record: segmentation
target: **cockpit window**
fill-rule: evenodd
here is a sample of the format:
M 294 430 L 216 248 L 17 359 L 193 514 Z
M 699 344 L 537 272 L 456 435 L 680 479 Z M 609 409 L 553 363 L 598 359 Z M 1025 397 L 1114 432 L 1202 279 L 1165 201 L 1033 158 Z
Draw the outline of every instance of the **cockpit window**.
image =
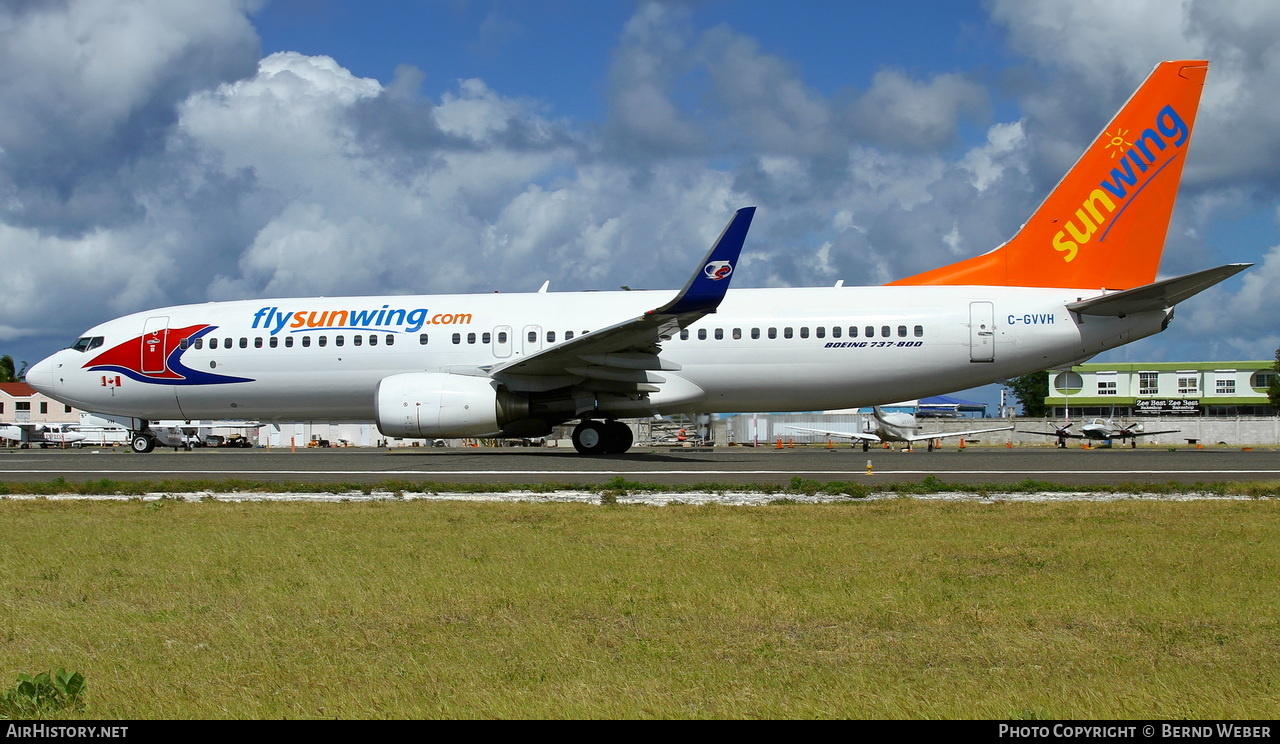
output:
M 104 337 L 81 337 L 75 342 L 71 348 L 76 351 L 85 352 L 101 346 L 104 341 Z

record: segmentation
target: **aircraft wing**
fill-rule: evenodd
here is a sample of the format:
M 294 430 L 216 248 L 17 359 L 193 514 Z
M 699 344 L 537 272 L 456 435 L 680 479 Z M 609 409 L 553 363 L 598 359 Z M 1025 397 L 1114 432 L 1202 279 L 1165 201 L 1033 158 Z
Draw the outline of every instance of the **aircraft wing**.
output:
M 481 369 L 513 390 L 535 391 L 575 385 L 586 391 L 614 392 L 623 394 L 655 392 L 665 379 L 654 371 L 678 371 L 680 366 L 658 359 L 662 342 L 709 313 L 714 313 L 726 293 L 755 210 L 748 207 L 738 210 L 684 287 L 673 300 L 644 314 L 592 332 L 523 357 Z
M 937 432 L 924 434 L 906 435 L 903 437 L 910 442 L 922 441 L 952 437 L 962 436 L 999 431 L 1004 431 L 1013 430 L 1013 425 L 1000 427 L 973 430 L 952 432 Z
M 873 433 L 865 432 L 851 432 L 791 426 L 786 427 L 791 430 L 825 434 L 835 436 L 850 438 L 854 440 L 859 440 L 875 442 L 881 442 L 882 440 L 879 436 Z
M 1172 433 L 1178 433 L 1182 430 L 1166 430 L 1162 431 L 1146 431 L 1126 432 L 1122 434 L 1116 434 L 1114 438 L 1125 438 L 1145 436 L 1149 436 Z
M 1087 315 L 1123 317 L 1135 313 L 1166 310 L 1180 302 L 1250 267 L 1251 263 L 1236 263 L 1213 268 L 1135 288 L 1103 295 L 1071 303 L 1066 306 L 1070 311 Z
M 1060 433 L 1055 431 L 1029 430 L 1016 430 L 1020 433 L 1024 433 L 1048 436 L 1065 439 L 1086 439 L 1089 438 L 1081 434 L 1066 432 Z

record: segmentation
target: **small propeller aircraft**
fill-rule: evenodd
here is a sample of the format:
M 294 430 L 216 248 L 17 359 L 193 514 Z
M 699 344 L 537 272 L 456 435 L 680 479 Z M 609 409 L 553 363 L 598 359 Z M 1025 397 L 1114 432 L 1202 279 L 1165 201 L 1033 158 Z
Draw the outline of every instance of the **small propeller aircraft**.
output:
M 1057 447 L 1066 447 L 1066 439 L 1081 439 L 1093 441 L 1105 441 L 1120 440 L 1122 445 L 1128 439 L 1132 449 L 1136 448 L 1137 438 L 1143 436 L 1152 436 L 1160 434 L 1176 433 L 1181 430 L 1145 431 L 1143 423 L 1126 424 L 1118 423 L 1113 418 L 1092 418 L 1080 427 L 1080 433 L 1070 432 L 1071 423 L 1067 422 L 1051 431 L 1037 431 L 1017 430 L 1022 433 L 1057 437 Z
M 973 434 L 1011 430 L 1014 426 L 1006 426 L 954 432 L 941 432 L 919 433 L 920 426 L 913 414 L 901 412 L 885 412 L 879 407 L 872 407 L 875 426 L 860 432 L 853 432 L 789 426 L 793 430 L 817 433 L 850 438 L 854 442 L 861 441 L 863 451 L 868 451 L 871 443 L 892 442 L 906 443 L 906 449 L 912 449 L 913 443 L 927 440 L 930 453 L 934 448 L 934 441 L 946 437 L 968 436 Z
M 36 443 L 42 448 L 53 446 L 63 447 L 81 442 L 86 439 L 86 435 L 80 432 L 72 424 L 10 423 L 1 423 L 0 428 L 0 438 L 14 441 L 24 448 Z

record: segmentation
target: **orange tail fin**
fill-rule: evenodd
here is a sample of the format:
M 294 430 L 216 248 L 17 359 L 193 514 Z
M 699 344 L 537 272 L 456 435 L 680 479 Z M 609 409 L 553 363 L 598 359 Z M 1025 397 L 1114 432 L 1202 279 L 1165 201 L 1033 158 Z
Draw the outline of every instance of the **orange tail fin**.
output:
M 1208 65 L 1207 61 L 1167 61 L 1158 66 L 1012 239 L 989 253 L 890 283 L 894 285 L 982 285 L 1125 289 L 1149 284 L 1155 280 Z

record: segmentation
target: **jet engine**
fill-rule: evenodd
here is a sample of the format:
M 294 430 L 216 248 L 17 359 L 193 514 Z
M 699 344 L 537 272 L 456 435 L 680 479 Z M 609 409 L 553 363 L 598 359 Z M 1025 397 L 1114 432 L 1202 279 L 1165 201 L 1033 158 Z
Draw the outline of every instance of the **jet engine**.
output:
M 506 424 L 529 417 L 529 403 L 527 397 L 510 392 L 490 378 L 444 373 L 421 372 L 393 375 L 380 380 L 375 395 L 376 422 L 380 432 L 386 436 L 407 438 L 470 437 L 498 434 Z

